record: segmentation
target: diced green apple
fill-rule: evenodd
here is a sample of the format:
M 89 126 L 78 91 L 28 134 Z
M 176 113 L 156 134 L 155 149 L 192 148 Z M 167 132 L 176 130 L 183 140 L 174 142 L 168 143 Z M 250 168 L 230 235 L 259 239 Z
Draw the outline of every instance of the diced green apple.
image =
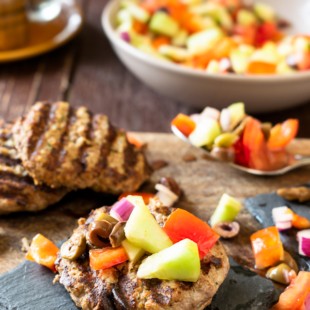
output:
M 272 7 L 264 3 L 262 3 L 258 2 L 254 4 L 254 11 L 259 18 L 264 21 L 274 21 L 275 19 L 275 13 Z
M 215 43 L 221 39 L 224 35 L 223 31 L 218 27 L 215 27 L 190 35 L 187 41 L 187 47 L 191 54 L 194 55 L 198 55 L 203 53 L 213 48 Z
M 245 9 L 242 9 L 238 11 L 237 18 L 237 22 L 239 25 L 246 26 L 252 25 L 257 23 L 258 21 L 255 15 L 250 11 Z
M 130 242 L 126 239 L 123 242 L 122 240 L 122 245 L 126 252 L 128 256 L 130 262 L 131 262 L 134 264 L 144 255 L 145 251 L 141 248 L 137 247 Z
M 238 214 L 242 208 L 242 204 L 239 201 L 232 197 L 227 194 L 223 194 L 219 202 L 219 203 L 210 219 L 210 223 L 211 227 L 212 227 L 218 223 L 223 222 L 232 222 Z
M 175 280 L 193 282 L 197 281 L 200 275 L 200 262 L 198 248 L 196 243 L 188 239 L 184 239 L 176 243 L 170 247 L 148 257 L 141 263 L 137 273 L 138 278 L 148 279 L 155 278 L 163 280 Z
M 179 26 L 177 22 L 171 17 L 166 13 L 162 11 L 157 11 L 152 17 L 150 21 L 149 26 L 150 30 L 156 33 L 162 34 L 170 37 L 174 37 L 178 32 L 179 30 Z
M 159 225 L 153 216 L 148 208 L 144 203 L 142 197 L 138 196 L 127 196 L 126 199 L 130 201 L 135 207 L 132 212 L 125 226 L 125 235 L 129 242 L 130 242 L 137 247 L 141 248 L 150 253 L 156 253 L 172 245 L 172 241 L 170 240 L 168 236 Z
M 211 118 L 205 118 L 205 119 L 198 123 L 195 128 L 193 132 L 189 135 L 189 139 L 191 143 L 195 146 L 199 147 L 204 146 L 211 146 L 216 137 L 221 134 L 221 131 L 219 123 L 215 120 Z

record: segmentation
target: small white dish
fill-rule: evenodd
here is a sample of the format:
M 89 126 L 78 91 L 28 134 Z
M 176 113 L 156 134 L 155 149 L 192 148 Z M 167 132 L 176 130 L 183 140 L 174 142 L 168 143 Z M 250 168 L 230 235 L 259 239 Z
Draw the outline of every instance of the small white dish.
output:
M 119 0 L 111 0 L 105 8 L 102 14 L 102 25 L 107 36 L 110 41 L 115 52 L 123 63 L 137 78 L 156 91 L 168 97 L 195 107 L 202 108 L 208 105 L 221 109 L 234 102 L 241 101 L 245 102 L 247 111 L 251 113 L 275 111 L 299 105 L 310 100 L 310 71 L 300 72 L 289 75 L 245 76 L 234 74 L 208 74 L 202 71 L 183 67 L 173 63 L 150 56 L 122 40 L 115 31 L 115 18 L 119 5 Z M 290 33 L 310 33 L 310 0 L 266 0 L 264 2 L 274 7 L 279 16 L 291 23 Z

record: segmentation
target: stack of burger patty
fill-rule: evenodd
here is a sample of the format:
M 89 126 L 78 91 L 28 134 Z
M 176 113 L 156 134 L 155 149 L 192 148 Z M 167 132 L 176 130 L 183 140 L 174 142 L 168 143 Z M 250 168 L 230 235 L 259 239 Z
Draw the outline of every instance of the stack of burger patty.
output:
M 92 114 L 86 107 L 72 108 L 67 102 L 57 102 L 53 103 L 39 102 L 32 106 L 28 113 L 19 119 L 13 124 L 0 123 L 0 214 L 18 211 L 36 211 L 44 208 L 60 200 L 68 191 L 87 188 L 102 192 L 116 194 L 127 191 L 136 191 L 149 175 L 149 169 L 143 152 L 128 142 L 125 132 L 112 126 L 106 116 L 101 114 Z

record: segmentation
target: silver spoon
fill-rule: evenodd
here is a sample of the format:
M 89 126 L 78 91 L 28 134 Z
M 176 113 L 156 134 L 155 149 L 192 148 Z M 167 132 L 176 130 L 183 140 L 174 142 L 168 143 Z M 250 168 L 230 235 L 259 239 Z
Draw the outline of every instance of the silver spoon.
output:
M 298 154 L 292 154 L 292 159 L 290 163 L 286 166 L 282 168 L 275 170 L 270 171 L 266 171 L 255 169 L 249 168 L 236 164 L 232 162 L 227 162 L 228 164 L 236 169 L 253 175 L 264 176 L 275 176 L 282 175 L 292 170 L 299 168 L 303 166 L 310 165 L 310 156 L 306 156 Z M 179 138 L 184 141 L 192 145 L 190 141 L 177 127 L 172 125 L 171 128 L 172 132 Z M 202 148 L 210 157 L 211 158 L 219 160 L 219 159 L 215 157 L 208 151 Z

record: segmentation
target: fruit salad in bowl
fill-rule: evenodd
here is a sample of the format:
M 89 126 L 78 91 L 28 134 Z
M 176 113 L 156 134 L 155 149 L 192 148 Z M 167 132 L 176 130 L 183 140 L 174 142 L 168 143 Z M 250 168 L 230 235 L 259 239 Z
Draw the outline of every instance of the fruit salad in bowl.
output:
M 189 105 L 201 108 L 210 105 L 223 108 L 231 102 L 242 101 L 247 102 L 247 112 L 263 112 L 279 110 L 306 102 L 310 97 L 308 89 L 310 80 L 309 60 L 310 56 L 310 21 L 306 13 L 309 9 L 309 2 L 305 0 L 290 1 L 266 0 L 262 3 L 253 0 L 250 5 L 239 1 L 221 0 L 111 0 L 105 8 L 102 15 L 102 24 L 105 32 L 119 58 L 131 72 L 149 87 L 166 96 Z
M 199 0 L 191 1 L 169 0 L 120 0 L 120 8 L 116 15 L 117 27 L 117 32 L 122 39 L 144 52 L 156 57 L 167 60 L 186 67 L 203 70 L 208 73 L 264 74 L 287 74 L 310 69 L 310 36 L 300 34 L 285 36 L 283 30 L 290 25 L 286 21 L 279 18 L 273 8 L 265 3 L 257 2 L 249 5 L 239 0 Z

